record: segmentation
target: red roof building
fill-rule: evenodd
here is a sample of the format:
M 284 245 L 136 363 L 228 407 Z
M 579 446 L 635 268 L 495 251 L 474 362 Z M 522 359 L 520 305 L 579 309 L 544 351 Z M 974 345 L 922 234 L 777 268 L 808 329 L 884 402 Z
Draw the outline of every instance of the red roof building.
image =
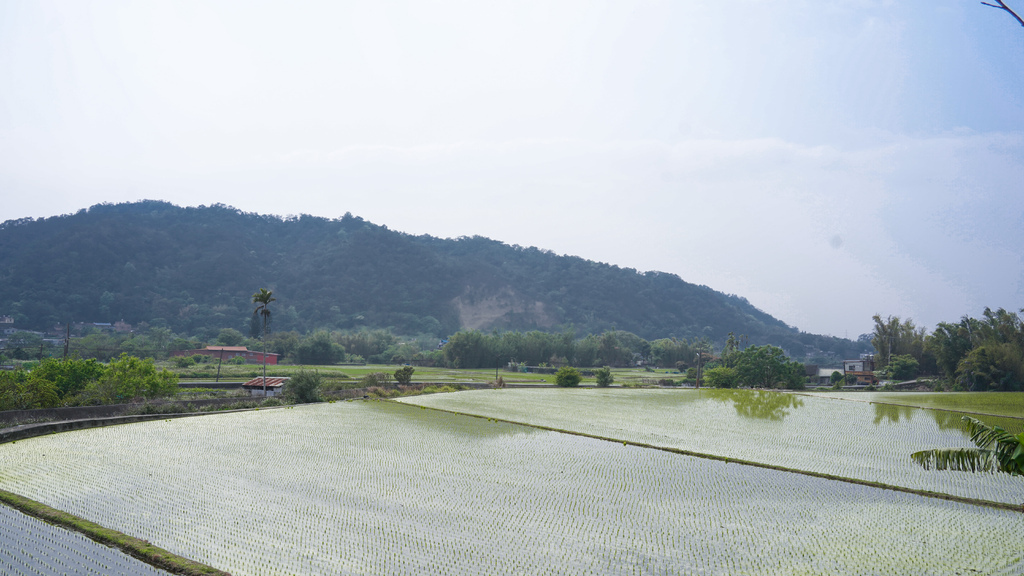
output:
M 282 395 L 285 383 L 290 379 L 286 377 L 267 377 L 265 386 L 263 376 L 251 379 L 243 384 L 243 389 L 249 391 L 251 396 L 264 396 L 264 390 L 266 390 L 265 396 L 270 397 Z

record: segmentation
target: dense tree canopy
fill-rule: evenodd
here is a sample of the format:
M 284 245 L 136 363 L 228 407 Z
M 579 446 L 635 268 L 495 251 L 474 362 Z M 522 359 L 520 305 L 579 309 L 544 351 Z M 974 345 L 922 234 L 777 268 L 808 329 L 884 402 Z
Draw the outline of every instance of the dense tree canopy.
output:
M 1024 324 L 1019 315 L 1001 308 L 994 311 L 987 307 L 980 319 L 965 316 L 957 323 L 942 322 L 926 337 L 924 329 L 915 328 L 911 320 L 902 321 L 898 318 L 890 317 L 883 322 L 879 316 L 875 315 L 876 328 L 872 341 L 877 353 L 876 358 L 883 367 L 891 354 L 895 366 L 887 370 L 895 378 L 911 377 L 913 373 L 939 374 L 956 389 L 976 391 L 987 390 L 1024 391 Z

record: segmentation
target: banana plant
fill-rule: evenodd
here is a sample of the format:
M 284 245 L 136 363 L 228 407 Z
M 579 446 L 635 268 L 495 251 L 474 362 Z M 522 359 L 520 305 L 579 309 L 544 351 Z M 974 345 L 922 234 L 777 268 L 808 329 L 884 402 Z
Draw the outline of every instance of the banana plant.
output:
M 998 426 L 990 427 L 979 421 L 968 416 L 963 416 L 962 421 L 966 423 L 972 441 L 978 448 L 942 449 L 925 450 L 911 454 L 912 459 L 926 469 L 980 472 L 985 472 L 995 470 L 1013 475 L 1024 475 L 1024 432 L 1013 435 Z

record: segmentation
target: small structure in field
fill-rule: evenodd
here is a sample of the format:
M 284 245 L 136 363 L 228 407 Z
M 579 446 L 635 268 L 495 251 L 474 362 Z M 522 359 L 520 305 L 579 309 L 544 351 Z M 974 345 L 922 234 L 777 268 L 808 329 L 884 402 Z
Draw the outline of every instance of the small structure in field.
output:
M 243 384 L 243 389 L 249 392 L 251 396 L 258 397 L 271 397 L 283 395 L 284 384 L 290 379 L 286 377 L 267 377 L 265 387 L 264 384 L 264 378 L 262 376 L 251 379 Z

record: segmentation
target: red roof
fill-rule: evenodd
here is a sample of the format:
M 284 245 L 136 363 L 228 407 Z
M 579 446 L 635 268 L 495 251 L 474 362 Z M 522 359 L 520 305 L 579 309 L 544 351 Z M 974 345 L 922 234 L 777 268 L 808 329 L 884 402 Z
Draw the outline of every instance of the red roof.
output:
M 228 351 L 248 352 L 247 347 L 241 346 L 207 346 L 205 350 Z
M 283 385 L 289 378 L 285 377 L 266 377 L 266 387 L 271 388 L 284 386 Z M 263 377 L 256 377 L 242 384 L 244 388 L 264 388 Z

